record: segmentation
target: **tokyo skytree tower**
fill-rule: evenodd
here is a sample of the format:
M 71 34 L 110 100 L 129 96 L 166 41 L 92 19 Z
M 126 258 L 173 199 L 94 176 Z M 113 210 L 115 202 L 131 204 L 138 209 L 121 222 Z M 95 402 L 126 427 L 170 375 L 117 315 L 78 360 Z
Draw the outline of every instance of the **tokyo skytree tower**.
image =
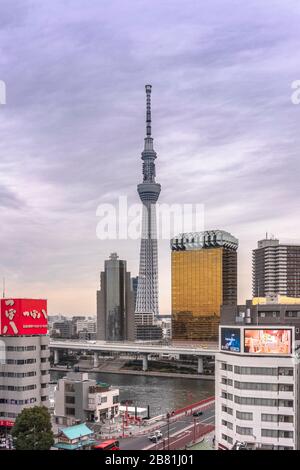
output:
M 161 189 L 161 185 L 155 182 L 155 161 L 157 155 L 153 148 L 153 139 L 151 135 L 151 85 L 146 85 L 146 136 L 144 140 L 144 149 L 142 153 L 143 167 L 143 182 L 137 186 L 138 193 L 143 205 L 142 220 L 142 228 L 140 252 L 140 261 L 137 294 L 136 307 L 135 311 L 137 324 L 152 324 L 154 317 L 158 315 L 159 311 L 158 304 L 158 255 L 157 238 L 156 215 L 156 205 Z

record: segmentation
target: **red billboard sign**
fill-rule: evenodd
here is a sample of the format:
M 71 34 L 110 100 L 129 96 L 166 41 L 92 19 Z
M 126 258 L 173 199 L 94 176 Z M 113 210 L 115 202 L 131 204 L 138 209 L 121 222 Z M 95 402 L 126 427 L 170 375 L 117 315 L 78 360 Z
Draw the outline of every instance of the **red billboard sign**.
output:
M 0 335 L 12 336 L 29 335 L 44 335 L 48 333 L 47 301 L 40 299 L 1 299 L 0 326 Z
M 4 420 L 0 420 L 0 427 L 12 427 L 14 426 L 14 422 L 12 421 Z

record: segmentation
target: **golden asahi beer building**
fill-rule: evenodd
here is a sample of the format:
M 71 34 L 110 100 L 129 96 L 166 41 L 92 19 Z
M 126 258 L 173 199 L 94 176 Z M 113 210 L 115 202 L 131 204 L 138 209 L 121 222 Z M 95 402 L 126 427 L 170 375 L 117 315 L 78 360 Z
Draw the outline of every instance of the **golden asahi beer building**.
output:
M 172 263 L 172 340 L 217 341 L 219 328 L 221 305 L 237 305 L 237 258 L 238 240 L 228 232 L 217 230 L 192 233 L 183 233 L 171 239 Z

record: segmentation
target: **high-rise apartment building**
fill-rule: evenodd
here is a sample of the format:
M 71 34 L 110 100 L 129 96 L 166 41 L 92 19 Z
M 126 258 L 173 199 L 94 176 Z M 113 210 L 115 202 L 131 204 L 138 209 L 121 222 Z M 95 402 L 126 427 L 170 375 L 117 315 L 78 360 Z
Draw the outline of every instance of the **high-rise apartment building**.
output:
M 44 406 L 49 407 L 49 383 L 50 379 L 49 370 L 49 342 L 47 318 L 47 304 L 46 300 L 24 299 L 2 299 L 0 315 L 0 432 L 2 427 L 11 427 L 20 412 L 25 408 L 36 406 Z
M 171 240 L 172 260 L 172 336 L 173 340 L 209 340 L 213 341 L 217 339 L 221 307 L 223 305 L 237 305 L 237 256 L 238 240 L 227 232 L 216 230 L 193 233 L 184 233 L 179 235 Z
M 115 341 L 134 340 L 135 330 L 134 307 L 134 293 L 132 289 L 132 285 L 129 272 L 127 272 L 127 263 L 123 260 L 119 260 L 116 253 L 111 253 L 109 260 L 105 260 L 105 270 L 101 274 L 101 288 L 97 293 L 97 340 Z
M 142 153 L 143 167 L 143 182 L 137 186 L 139 196 L 143 205 L 142 222 L 142 228 L 140 254 L 140 261 L 138 281 L 137 297 L 135 309 L 137 329 L 142 325 L 152 325 L 155 317 L 159 315 L 158 298 L 158 263 L 157 240 L 156 213 L 156 203 L 160 194 L 161 188 L 160 184 L 156 183 L 155 159 L 157 155 L 153 148 L 153 139 L 151 133 L 151 85 L 146 85 L 146 136 L 144 140 L 144 149 Z
M 292 244 L 281 244 L 278 239 L 272 238 L 268 238 L 258 241 L 258 247 L 253 250 L 253 297 L 264 297 L 276 294 L 285 295 L 291 297 L 300 297 L 300 245 Z
M 262 326 L 247 325 L 238 327 L 230 325 L 220 327 L 219 352 L 216 356 L 215 369 L 215 403 L 216 417 L 215 442 L 218 449 L 235 449 L 238 443 L 249 449 L 284 450 L 299 450 L 299 360 L 294 356 L 295 327 L 287 325 L 279 326 L 273 324 Z

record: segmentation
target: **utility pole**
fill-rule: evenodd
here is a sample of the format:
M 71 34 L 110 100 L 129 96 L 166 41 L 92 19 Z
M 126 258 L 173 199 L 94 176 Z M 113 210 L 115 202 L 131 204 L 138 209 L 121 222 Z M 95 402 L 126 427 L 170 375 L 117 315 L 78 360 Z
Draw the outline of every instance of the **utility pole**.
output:
M 168 450 L 170 450 L 170 414 L 168 411 L 167 416 L 167 430 L 168 446 Z

